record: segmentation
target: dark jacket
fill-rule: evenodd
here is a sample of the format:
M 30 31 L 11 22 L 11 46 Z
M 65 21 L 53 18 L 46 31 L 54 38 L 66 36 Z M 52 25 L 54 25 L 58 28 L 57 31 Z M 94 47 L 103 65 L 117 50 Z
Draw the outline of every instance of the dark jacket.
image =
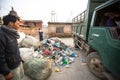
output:
M 17 39 L 18 34 L 14 31 L 10 29 L 6 29 L 8 28 L 3 26 L 1 27 L 0 28 L 0 74 L 7 75 L 10 71 L 10 70 L 14 69 L 20 65 L 21 59 L 19 50 L 18 46 Z
M 116 22 L 112 19 L 108 19 L 106 22 L 106 26 L 110 27 L 114 27 L 117 26 Z

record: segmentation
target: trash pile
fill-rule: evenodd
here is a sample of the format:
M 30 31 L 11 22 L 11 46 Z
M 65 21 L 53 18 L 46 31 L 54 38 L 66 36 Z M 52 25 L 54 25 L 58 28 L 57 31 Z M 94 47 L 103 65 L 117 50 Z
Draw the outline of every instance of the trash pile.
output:
M 40 51 L 43 57 L 44 56 L 48 58 L 46 59 L 51 59 L 54 65 L 59 66 L 59 67 L 62 66 L 67 66 L 71 63 L 74 62 L 75 57 L 77 57 L 77 55 L 71 50 L 74 48 L 70 48 L 70 47 L 66 45 L 62 42 L 61 41 L 59 38 L 48 38 L 50 39 L 46 39 L 42 41 L 42 44 L 38 51 Z
M 57 38 L 51 38 L 45 39 L 42 41 L 41 42 L 35 38 L 31 36 L 27 35 L 24 35 L 22 32 L 21 37 L 23 39 L 18 40 L 20 52 L 20 54 L 22 58 L 25 63 L 27 62 L 27 65 L 31 64 L 34 65 L 34 66 L 31 66 L 37 70 L 39 69 L 37 68 L 41 68 L 43 69 L 49 68 L 45 71 L 38 71 L 38 72 L 45 72 L 50 74 L 47 74 L 47 76 L 51 74 L 51 70 L 52 66 L 51 67 L 50 69 L 50 66 L 48 66 L 48 68 L 46 65 L 50 65 L 59 66 L 57 67 L 60 67 L 54 71 L 58 72 L 60 71 L 59 68 L 61 67 L 66 66 L 64 67 L 69 67 L 69 64 L 71 64 L 77 56 L 73 51 L 73 48 L 69 46 L 68 46 L 62 42 L 61 41 L 60 39 L 56 37 Z M 44 64 L 44 60 L 47 64 L 45 65 L 45 68 L 41 67 L 43 66 L 38 65 L 39 67 L 33 67 L 36 65 L 37 66 L 37 64 L 41 64 L 40 63 L 39 59 L 40 60 L 43 61 Z M 37 72 L 33 70 L 32 68 L 31 70 L 27 71 L 28 70 L 24 70 L 28 72 L 25 73 L 29 76 L 35 79 L 34 76 L 26 73 L 30 72 L 31 71 Z M 29 67 L 28 65 L 27 68 L 24 69 L 30 68 L 30 65 Z M 36 79 L 37 80 L 42 80 L 44 79 Z M 43 77 L 45 74 L 43 73 Z M 34 64 L 32 63 L 33 61 L 34 63 Z M 36 60 L 37 58 L 38 60 Z M 46 78 L 45 76 L 44 80 L 45 78 Z M 36 61 L 38 62 L 35 62 Z M 36 76 L 36 73 L 35 74 Z

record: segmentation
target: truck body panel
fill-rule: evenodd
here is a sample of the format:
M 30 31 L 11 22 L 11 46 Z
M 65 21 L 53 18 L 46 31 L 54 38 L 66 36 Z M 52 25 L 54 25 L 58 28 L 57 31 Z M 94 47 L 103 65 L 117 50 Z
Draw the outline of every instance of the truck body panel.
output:
M 88 43 L 91 47 L 95 49 L 95 52 L 96 50 L 101 58 L 103 64 L 106 69 L 107 67 L 107 69 L 115 74 L 119 74 L 120 76 L 120 52 L 119 54 L 120 50 L 120 40 L 115 39 L 111 36 L 110 29 L 105 27 L 98 27 L 100 28 L 96 27 L 92 27 L 90 33 L 89 37 L 89 41 Z
M 73 18 L 72 22 L 73 21 L 74 23 L 75 21 L 74 25 L 74 26 L 78 25 L 78 27 L 79 27 L 81 28 L 77 29 L 77 33 L 82 35 L 82 37 L 81 38 L 87 41 L 88 37 L 87 39 L 88 36 L 90 25 L 93 12 L 96 7 L 101 4 L 107 1 L 108 0 L 88 0 L 89 5 L 88 3 L 87 8 L 88 9 L 84 11 L 78 15 L 74 18 Z M 75 24 L 77 21 L 77 23 L 80 23 L 85 22 L 83 23 L 85 24 L 81 25 Z

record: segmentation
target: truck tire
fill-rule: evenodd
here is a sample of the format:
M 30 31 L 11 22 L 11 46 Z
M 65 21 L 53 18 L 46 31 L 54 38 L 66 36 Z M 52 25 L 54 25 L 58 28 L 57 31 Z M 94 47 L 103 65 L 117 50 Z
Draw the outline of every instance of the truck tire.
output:
M 91 72 L 97 77 L 103 80 L 107 80 L 107 79 L 103 73 L 104 71 L 102 63 L 100 57 L 98 56 L 96 52 L 94 52 L 90 53 L 87 57 L 87 65 L 90 71 Z

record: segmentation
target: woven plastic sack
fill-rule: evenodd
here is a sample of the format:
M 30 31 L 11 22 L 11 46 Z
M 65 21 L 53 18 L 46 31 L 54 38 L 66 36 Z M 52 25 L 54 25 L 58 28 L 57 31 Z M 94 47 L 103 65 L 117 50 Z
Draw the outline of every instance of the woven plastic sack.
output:
M 24 70 L 26 75 L 34 80 L 44 80 L 48 78 L 52 71 L 51 64 L 44 60 L 43 60 L 36 58 L 35 58 L 25 61 L 24 66 L 23 64 Z
M 34 48 L 19 48 L 20 54 L 21 57 L 23 61 L 25 61 L 32 58 L 34 56 L 32 56 L 34 52 Z
M 22 46 L 24 47 L 28 47 L 33 46 L 35 50 L 37 48 L 41 45 L 41 44 L 39 40 L 32 36 L 26 35 L 26 37 L 22 40 L 21 45 Z

